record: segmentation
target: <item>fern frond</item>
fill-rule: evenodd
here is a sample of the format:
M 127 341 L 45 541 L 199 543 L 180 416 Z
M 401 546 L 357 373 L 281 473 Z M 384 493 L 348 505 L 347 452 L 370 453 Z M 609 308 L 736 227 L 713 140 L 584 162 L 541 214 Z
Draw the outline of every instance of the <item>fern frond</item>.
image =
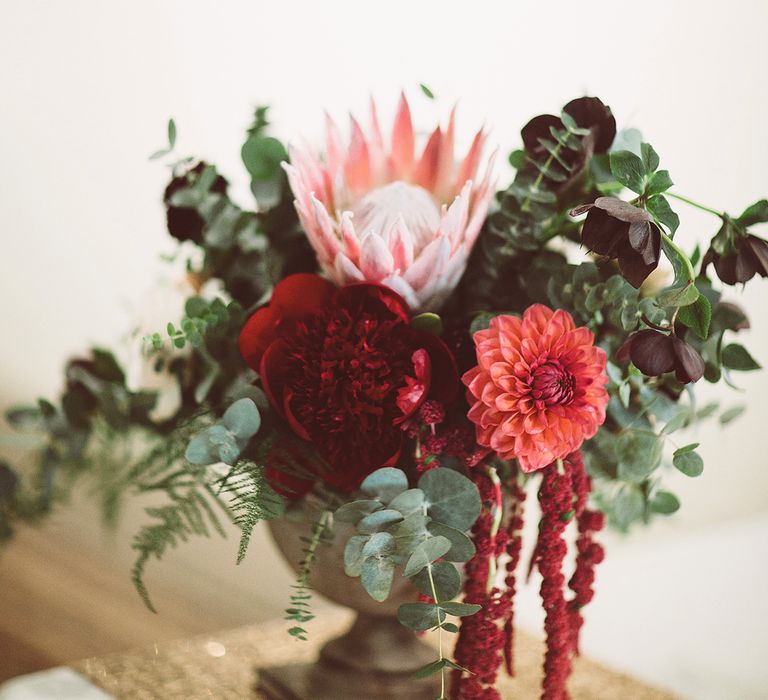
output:
M 171 494 L 172 503 L 166 505 L 146 508 L 145 513 L 158 522 L 143 527 L 135 537 L 131 548 L 139 553 L 132 569 L 132 581 L 145 604 L 152 612 L 156 612 L 143 579 L 146 565 L 151 558 L 161 559 L 168 549 L 174 548 L 194 535 L 210 537 L 212 529 L 222 536 L 226 536 L 222 526 L 204 495 L 192 488 L 187 494 L 180 496 Z

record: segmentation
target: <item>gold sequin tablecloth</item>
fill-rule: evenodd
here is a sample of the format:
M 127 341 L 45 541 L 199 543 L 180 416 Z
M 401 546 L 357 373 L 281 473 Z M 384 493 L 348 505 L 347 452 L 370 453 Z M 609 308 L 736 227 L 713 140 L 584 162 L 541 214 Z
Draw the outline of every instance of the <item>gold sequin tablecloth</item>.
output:
M 119 699 L 130 700 L 260 699 L 265 697 L 255 690 L 258 668 L 313 660 L 326 640 L 343 632 L 352 619 L 349 615 L 320 616 L 312 623 L 308 642 L 298 642 L 287 634 L 285 624 L 282 620 L 155 646 L 151 648 L 87 659 L 72 666 L 94 683 Z M 648 686 L 623 674 L 608 669 L 587 659 L 581 658 L 575 660 L 574 672 L 569 685 L 573 700 L 676 700 L 674 695 Z M 516 648 L 517 677 L 509 679 L 500 673 L 503 698 L 529 700 L 539 698 L 544 647 L 542 642 L 524 633 L 518 633 Z

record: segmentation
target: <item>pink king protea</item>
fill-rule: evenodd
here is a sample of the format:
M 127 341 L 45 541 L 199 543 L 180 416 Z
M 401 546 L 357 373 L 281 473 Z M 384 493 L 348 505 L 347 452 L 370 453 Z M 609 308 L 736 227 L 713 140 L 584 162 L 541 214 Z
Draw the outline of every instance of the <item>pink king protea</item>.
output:
M 486 215 L 492 192 L 490 160 L 480 182 L 475 182 L 487 134 L 478 131 L 467 154 L 459 164 L 454 159 L 454 111 L 444 132 L 439 126 L 430 135 L 419 158 L 415 154 L 415 138 L 408 101 L 402 95 L 388 148 L 384 143 L 373 101 L 368 136 L 352 117 L 350 145 L 344 146 L 335 123 L 327 116 L 325 154 L 322 160 L 309 149 L 290 148 L 290 164 L 285 164 L 298 215 L 324 271 L 336 284 L 364 281 L 380 283 L 397 291 L 414 311 L 437 310 L 458 283 Z

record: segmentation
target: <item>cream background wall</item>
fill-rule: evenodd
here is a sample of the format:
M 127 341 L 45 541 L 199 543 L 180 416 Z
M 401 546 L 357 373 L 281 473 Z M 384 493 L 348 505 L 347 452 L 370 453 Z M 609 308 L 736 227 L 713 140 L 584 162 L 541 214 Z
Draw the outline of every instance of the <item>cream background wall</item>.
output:
M 127 328 L 128 314 L 162 269 L 157 255 L 174 247 L 164 230 L 160 196 L 168 173 L 146 156 L 163 143 L 166 119 L 173 115 L 179 130 L 178 149 L 217 163 L 245 205 L 251 203 L 238 149 L 255 104 L 269 103 L 279 137 L 318 136 L 324 108 L 341 117 L 350 109 L 362 111 L 371 92 L 388 112 L 400 88 L 407 88 L 426 124 L 458 99 L 461 128 L 488 122 L 504 153 L 517 146 L 519 129 L 532 114 L 556 110 L 571 97 L 593 93 L 611 105 L 621 126 L 639 126 L 658 151 L 682 194 L 732 212 L 768 194 L 768 94 L 766 90 L 768 5 L 762 0 L 619 3 L 611 2 L 402 2 L 373 3 L 323 2 L 104 2 L 80 0 L 16 3 L 0 1 L 0 329 L 0 406 L 58 391 L 62 361 L 91 342 L 115 343 Z M 708 648 L 725 666 L 718 688 L 735 693 L 734 678 L 751 678 L 750 694 L 717 697 L 756 697 L 768 678 L 746 652 L 767 647 L 754 615 L 727 612 L 738 600 L 739 562 L 748 563 L 758 590 L 768 582 L 765 546 L 745 547 L 768 512 L 768 464 L 764 444 L 768 372 L 743 376 L 744 393 L 707 385 L 701 395 L 748 405 L 748 411 L 726 434 L 713 424 L 696 434 L 706 465 L 704 477 L 694 480 L 670 473 L 668 484 L 683 500 L 682 512 L 665 522 L 613 545 L 618 569 L 610 569 L 610 604 L 596 602 L 594 618 L 609 620 L 622 610 L 617 579 L 642 599 L 645 590 L 659 590 L 653 604 L 678 609 L 690 596 L 661 569 L 635 570 L 641 556 L 672 546 L 665 565 L 687 561 L 682 572 L 723 606 L 732 642 L 716 638 Z M 588 626 L 589 650 L 651 677 L 660 672 L 641 633 L 655 607 L 615 628 L 608 624 Z M 728 294 L 746 308 L 754 325 L 746 340 L 760 362 L 768 365 L 768 280 Z M 690 661 L 697 675 L 712 669 L 703 650 L 696 606 L 683 621 L 692 626 L 681 645 L 659 632 L 653 641 L 655 649 Z M 716 220 L 682 206 L 679 239 L 689 248 L 716 232 Z M 743 553 L 719 584 L 707 579 L 716 564 L 711 546 L 694 547 L 703 532 L 725 541 L 723 552 Z M 706 697 L 671 672 L 660 679 L 696 697 Z M 418 95 L 417 82 L 427 83 L 440 98 L 436 106 Z M 281 601 L 279 566 L 274 582 L 260 596 Z M 212 561 L 227 567 L 231 557 L 206 543 Z M 275 561 L 265 539 L 261 555 Z M 651 588 L 636 590 L 640 578 Z

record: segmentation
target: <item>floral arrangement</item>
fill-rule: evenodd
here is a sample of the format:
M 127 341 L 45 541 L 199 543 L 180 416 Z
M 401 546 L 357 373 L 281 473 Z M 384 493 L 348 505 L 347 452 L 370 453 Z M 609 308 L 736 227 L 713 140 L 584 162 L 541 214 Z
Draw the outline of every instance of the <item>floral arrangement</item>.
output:
M 10 538 L 16 521 L 41 519 L 80 480 L 88 480 L 112 521 L 128 495 L 156 494 L 166 502 L 146 508 L 150 521 L 135 537 L 134 583 L 147 605 L 153 607 L 143 577 L 146 564 L 192 536 L 222 532 L 221 518 L 231 519 L 242 531 L 238 561 L 244 557 L 256 522 L 294 514 L 307 498 L 321 504 L 287 614 L 294 637 L 305 640 L 312 617 L 308 579 L 316 553 L 340 521 L 354 529 L 344 548 L 344 569 L 377 601 L 388 598 L 395 575 L 411 580 L 414 600 L 399 607 L 398 619 L 412 630 L 458 635 L 452 659 L 444 652 L 415 676 L 441 675 L 442 698 L 498 698 L 497 673 L 513 673 L 514 595 L 526 570 L 539 570 L 547 641 L 542 698 L 566 699 L 566 684 L 603 549 L 595 539 L 606 523 L 620 530 L 679 509 L 679 500 L 662 486 L 667 464 L 693 478 L 704 470 L 696 444 L 676 445 L 671 434 L 717 414 L 718 405 L 698 406 L 693 386 L 700 381 L 734 383 L 731 374 L 760 368 L 734 336 L 750 326 L 739 306 L 721 299 L 721 288 L 768 276 L 768 243 L 753 231 L 768 220 L 768 200 L 761 200 L 736 216 L 704 207 L 672 191 L 673 181 L 652 146 L 634 129 L 619 131 L 610 108 L 594 96 L 572 100 L 556 115 L 535 116 L 521 131 L 522 147 L 508 156 L 516 175 L 500 191 L 487 131 L 478 131 L 457 159 L 456 143 L 463 143 L 453 110 L 447 124 L 420 138 L 403 95 L 386 136 L 373 102 L 366 130 L 352 117 L 348 139 L 328 117 L 323 147 L 286 147 L 268 132 L 267 108 L 258 108 L 241 152 L 256 204 L 249 211 L 229 197 L 229 183 L 212 164 L 175 154 L 176 126 L 169 122 L 167 146 L 152 157 L 168 160 L 172 178 L 163 195 L 169 233 L 180 242 L 177 258 L 184 272 L 153 301 L 177 315 L 152 324 L 143 319 L 126 363 L 101 347 L 67 363 L 62 399 L 10 411 L 10 424 L 42 434 L 31 467 L 0 465 L 0 534 Z M 714 234 L 707 251 L 687 251 L 674 239 L 679 222 L 672 200 L 711 212 Z M 529 562 L 521 562 L 526 495 L 536 492 L 540 506 L 538 537 Z M 737 405 L 719 413 L 725 425 L 742 411 Z M 575 561 L 569 565 L 567 539 L 574 539 Z

